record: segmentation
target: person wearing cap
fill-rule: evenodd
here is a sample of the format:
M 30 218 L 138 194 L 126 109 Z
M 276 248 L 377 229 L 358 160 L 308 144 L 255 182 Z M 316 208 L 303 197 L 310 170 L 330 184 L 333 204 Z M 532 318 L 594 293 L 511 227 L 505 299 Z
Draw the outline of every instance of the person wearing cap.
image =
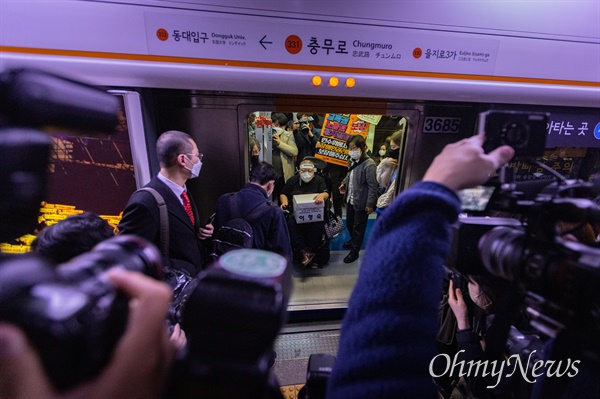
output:
M 327 188 L 324 178 L 316 173 L 315 162 L 305 158 L 300 165 L 299 173 L 290 178 L 286 183 L 280 195 L 280 205 L 282 209 L 292 211 L 293 196 L 301 194 L 314 194 L 314 199 L 315 204 L 320 204 L 324 202 L 330 197 Z M 309 266 L 315 257 L 318 249 L 322 242 L 324 231 L 324 220 L 314 222 L 298 224 L 294 217 L 288 217 L 288 227 L 294 253 L 294 258 L 300 262 L 304 267 Z
M 272 163 L 275 168 L 278 178 L 275 184 L 275 188 L 273 192 L 273 199 L 277 200 L 281 191 L 287 180 L 293 176 L 295 172 L 294 157 L 298 155 L 298 149 L 293 136 L 293 132 L 284 130 L 289 119 L 282 113 L 272 113 L 271 117 L 273 125 L 272 144 Z

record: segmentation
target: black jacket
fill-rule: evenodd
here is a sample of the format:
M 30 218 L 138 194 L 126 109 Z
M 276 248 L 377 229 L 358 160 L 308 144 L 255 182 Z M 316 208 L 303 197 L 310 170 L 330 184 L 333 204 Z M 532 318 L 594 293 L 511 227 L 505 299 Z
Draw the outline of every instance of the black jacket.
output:
M 153 188 L 159 192 L 167 205 L 169 221 L 169 253 L 167 262 L 173 268 L 186 270 L 190 275 L 194 276 L 203 268 L 205 257 L 204 242 L 198 238 L 199 218 L 198 212 L 192 197 L 190 199 L 195 219 L 195 225 L 193 226 L 182 204 L 170 188 L 155 176 L 146 186 Z M 149 192 L 141 191 L 132 195 L 124 211 L 121 221 L 118 226 L 119 234 L 134 234 L 144 238 L 160 248 L 160 220 L 158 207 L 155 199 Z
M 257 220 L 250 224 L 253 230 L 254 244 L 254 248 L 271 251 L 279 254 L 283 256 L 290 262 L 292 258 L 292 252 L 289 233 L 284 215 L 281 209 L 275 205 L 271 205 L 271 209 L 264 214 Z M 237 198 L 238 198 L 239 210 L 242 217 L 246 216 L 258 205 L 262 202 L 266 203 L 268 200 L 266 191 L 259 185 L 251 183 L 247 183 L 238 193 Z M 233 218 L 229 202 L 229 194 L 224 194 L 217 200 L 216 209 L 216 215 L 213 224 L 215 232 L 228 221 Z

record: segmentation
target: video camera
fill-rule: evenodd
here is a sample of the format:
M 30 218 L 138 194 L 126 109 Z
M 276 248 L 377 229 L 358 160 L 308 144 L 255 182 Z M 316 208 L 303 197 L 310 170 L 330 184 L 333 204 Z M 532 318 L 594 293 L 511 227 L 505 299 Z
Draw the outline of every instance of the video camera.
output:
M 305 131 L 310 129 L 310 122 L 312 122 L 314 121 L 313 117 L 307 116 L 309 117 L 301 118 L 303 119 L 298 119 L 299 127 L 299 128 L 301 131 Z
M 558 222 L 567 222 L 577 227 L 600 221 L 600 208 L 594 200 L 600 195 L 600 178 L 590 182 L 566 179 L 542 163 L 537 163 L 555 176 L 558 182 L 544 181 L 537 185 L 536 193 L 525 194 L 528 183 L 513 183 L 505 170 L 479 190 L 462 193 L 466 212 L 509 212 L 516 218 L 461 217 L 454 227 L 454 239 L 447 265 L 463 274 L 486 274 L 510 281 L 522 295 L 533 327 L 548 337 L 555 337 L 566 331 L 582 339 L 583 354 L 597 362 L 600 358 L 600 345 L 591 338 L 600 334 L 600 300 L 596 292 L 600 284 L 600 249 L 593 245 L 568 241 L 562 236 L 569 231 L 558 231 Z M 546 130 L 543 114 L 499 113 L 482 114 L 486 136 L 491 137 L 489 150 L 503 144 L 518 145 L 517 158 L 526 159 L 542 155 Z M 485 198 L 473 199 L 478 193 L 484 194 Z

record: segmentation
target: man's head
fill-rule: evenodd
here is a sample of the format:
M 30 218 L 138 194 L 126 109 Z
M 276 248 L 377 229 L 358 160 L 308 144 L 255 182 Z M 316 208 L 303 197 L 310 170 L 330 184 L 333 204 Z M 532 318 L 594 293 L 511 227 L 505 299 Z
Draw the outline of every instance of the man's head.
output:
M 250 183 L 256 184 L 262 187 L 267 191 L 267 195 L 270 196 L 274 190 L 275 182 L 277 179 L 277 174 L 273 165 L 267 162 L 263 161 L 258 163 L 254 166 L 250 172 Z
M 314 164 L 311 160 L 305 159 L 301 162 L 299 169 L 300 177 L 303 182 L 307 183 L 311 181 L 314 177 L 316 168 Z
M 173 130 L 162 133 L 157 142 L 157 156 L 162 170 L 169 170 L 173 172 L 178 172 L 185 177 L 185 179 L 197 177 L 200 171 L 203 162 L 201 162 L 203 155 L 199 152 L 196 144 L 189 134 L 179 131 Z
M 85 213 L 70 216 L 61 221 L 42 230 L 37 237 L 32 243 L 31 248 L 33 252 L 46 257 L 56 263 L 62 263 L 67 261 L 76 256 L 89 251 L 98 243 L 114 236 L 114 231 L 107 221 L 101 218 L 97 214 L 90 212 L 83 212 Z

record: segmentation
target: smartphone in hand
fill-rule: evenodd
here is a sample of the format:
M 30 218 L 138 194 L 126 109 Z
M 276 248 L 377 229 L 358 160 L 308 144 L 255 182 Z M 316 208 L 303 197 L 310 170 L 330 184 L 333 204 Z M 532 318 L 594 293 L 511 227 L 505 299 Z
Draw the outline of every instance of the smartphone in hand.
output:
M 213 213 L 208 219 L 205 225 L 213 224 L 211 223 L 213 222 L 216 215 L 216 213 Z

